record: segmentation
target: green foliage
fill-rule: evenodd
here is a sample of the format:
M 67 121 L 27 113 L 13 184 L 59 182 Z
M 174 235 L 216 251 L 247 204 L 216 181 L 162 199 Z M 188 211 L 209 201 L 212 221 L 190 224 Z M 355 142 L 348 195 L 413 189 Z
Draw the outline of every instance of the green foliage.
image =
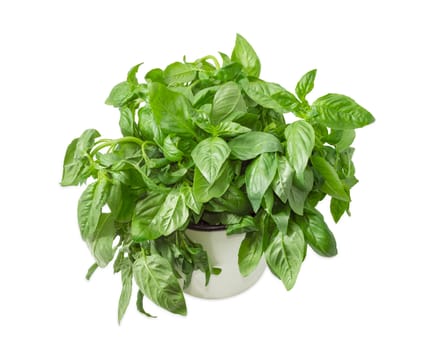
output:
M 278 84 L 260 79 L 261 63 L 254 49 L 242 36 L 238 35 L 231 56 L 221 53 L 222 64 L 213 56 L 209 55 L 191 62 L 173 62 L 164 69 L 158 68 L 148 70 L 142 83 L 137 76 L 141 63 L 132 67 L 124 81 L 114 86 L 105 102 L 119 109 L 119 127 L 123 137 L 116 139 L 102 139 L 96 130 L 88 129 L 70 143 L 65 153 L 61 186 L 87 185 L 78 201 L 78 221 L 80 232 L 95 260 L 87 274 L 88 280 L 98 267 L 102 268 L 113 262 L 114 273 L 121 273 L 122 287 L 118 304 L 118 323 L 122 320 L 130 302 L 134 290 L 137 295 L 136 308 L 149 317 L 143 306 L 145 296 L 161 307 L 180 315 L 187 314 L 183 291 L 190 283 L 194 270 L 203 271 L 209 284 L 211 275 L 221 272 L 211 265 L 204 247 L 190 240 L 186 234 L 187 225 L 204 223 L 226 225 L 228 235 L 245 234 L 238 253 L 238 267 L 243 276 L 249 276 L 264 257 L 271 271 L 282 281 L 288 291 L 296 282 L 308 245 L 319 255 L 329 257 L 337 254 L 336 239 L 316 206 L 327 196 L 335 223 L 346 213 L 350 215 L 351 189 L 356 183 L 352 144 L 356 136 L 355 130 L 373 122 L 373 116 L 349 97 L 338 94 L 327 94 L 310 103 L 308 97 L 314 86 L 316 70 L 309 71 L 297 82 L 294 94 Z M 290 112 L 298 119 L 287 124 L 283 116 Z

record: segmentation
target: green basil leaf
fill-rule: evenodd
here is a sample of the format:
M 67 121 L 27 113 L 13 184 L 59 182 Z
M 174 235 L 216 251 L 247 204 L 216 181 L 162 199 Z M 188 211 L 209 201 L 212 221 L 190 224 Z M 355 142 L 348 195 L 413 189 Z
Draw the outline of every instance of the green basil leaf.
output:
M 348 212 L 350 204 L 349 202 L 341 200 L 339 200 L 335 198 L 331 198 L 330 205 L 330 211 L 335 222 L 338 223 L 341 218 L 345 212 L 349 213 Z
M 127 82 L 132 86 L 136 86 L 138 85 L 138 81 L 136 76 L 140 66 L 144 63 L 142 62 L 132 67 L 129 71 L 127 75 Z
M 238 34 L 237 33 L 235 45 L 231 57 L 232 61 L 240 63 L 243 67 L 247 74 L 254 77 L 258 77 L 260 75 L 261 65 L 260 61 L 256 53 L 252 47 L 249 43 L 245 38 Z
M 251 213 L 251 207 L 247 197 L 245 193 L 240 189 L 236 186 L 232 184 L 228 189 L 223 195 L 223 196 L 219 198 L 215 198 L 210 202 L 212 206 L 216 206 L 221 209 L 221 211 L 230 213 L 242 216 Z
M 164 72 L 163 70 L 159 68 L 157 68 L 150 70 L 145 76 L 145 80 L 148 82 L 155 82 L 164 83 Z
M 300 177 L 306 167 L 315 144 L 315 135 L 313 127 L 310 124 L 303 120 L 299 120 L 287 126 L 285 130 L 286 146 L 286 153 L 290 163 L 296 172 L 296 174 Z
M 134 134 L 134 127 L 135 123 L 134 120 L 134 116 L 130 108 L 126 107 L 121 107 L 120 110 L 120 117 L 119 124 L 121 132 L 123 136 L 133 136 Z
M 175 134 L 188 137 L 191 135 L 197 137 L 194 126 L 192 122 L 192 118 L 193 110 L 190 102 L 183 94 L 172 91 L 160 83 L 151 83 L 149 91 L 150 105 L 155 118 L 156 123 L 160 126 L 161 130 L 167 134 Z
M 188 220 L 189 212 L 186 206 L 184 198 L 181 194 L 178 189 L 174 189 L 170 192 L 169 192 L 150 225 L 150 229 L 156 237 L 163 235 L 167 236 L 183 226 Z
M 230 154 L 230 149 L 226 142 L 222 138 L 216 137 L 212 137 L 203 140 L 195 147 L 191 153 L 191 155 L 197 167 L 208 182 L 209 184 L 213 184 L 217 178 L 223 164 L 228 158 Z
M 284 89 L 284 90 L 278 92 L 272 95 L 271 96 L 271 97 L 277 104 L 281 106 L 283 112 L 286 113 L 296 111 L 301 102 L 290 92 Z
M 278 168 L 276 174 L 272 183 L 272 188 L 278 197 L 283 203 L 287 203 L 288 196 L 292 186 L 294 175 L 294 170 L 288 161 L 286 157 L 282 155 L 278 157 Z
M 230 163 L 226 161 L 221 169 L 218 177 L 214 183 L 210 184 L 201 173 L 197 167 L 194 172 L 193 191 L 194 195 L 198 202 L 205 203 L 213 198 L 217 198 L 222 196 L 227 190 L 230 185 L 232 179 L 234 175 L 232 167 Z
M 98 266 L 103 267 L 107 266 L 113 258 L 114 254 L 113 246 L 113 242 L 115 235 L 114 219 L 112 215 L 108 214 L 102 213 L 99 220 L 98 225 L 93 235 L 86 240 L 92 254 L 97 262 Z
M 239 249 L 238 256 L 238 261 L 240 273 L 245 277 L 252 273 L 258 265 L 261 259 L 263 252 L 263 235 L 257 231 L 252 232 L 248 232 L 245 237 L 242 241 Z
M 290 213 L 291 211 L 289 207 L 284 205 L 278 205 L 280 206 L 275 206 L 275 210 L 270 214 L 270 216 L 274 222 L 278 230 L 279 231 L 286 234 L 288 232 L 288 228 L 290 217 Z
M 303 233 L 299 226 L 292 222 L 289 224 L 288 235 L 279 231 L 275 236 L 273 236 L 265 252 L 266 261 L 270 269 L 283 283 L 287 290 L 291 290 L 296 282 L 298 274 L 300 270 L 302 262 L 304 258 L 305 244 Z
M 105 101 L 105 104 L 114 106 L 115 107 L 120 107 L 122 106 L 129 100 L 133 97 L 133 88 L 131 84 L 127 81 L 124 81 L 114 86 L 111 91 L 109 95 Z
M 118 304 L 118 323 L 120 324 L 127 309 L 129 305 L 131 299 L 132 291 L 132 280 L 133 274 L 131 261 L 128 258 L 123 261 L 121 268 L 121 272 L 122 288 Z
M 91 240 L 97 227 L 102 212 L 102 208 L 106 203 L 108 198 L 111 185 L 110 181 L 104 176 L 102 176 L 95 182 L 91 184 L 85 189 L 80 198 L 78 204 L 78 221 L 82 238 L 85 240 Z
M 111 187 L 107 203 L 111 211 L 111 215 L 114 217 L 117 222 L 124 223 L 131 221 L 133 214 L 136 202 L 137 197 L 128 190 L 127 186 L 118 181 L 114 181 Z
M 297 178 L 299 177 L 294 177 L 293 181 L 293 185 L 291 187 L 288 197 L 288 202 L 291 208 L 295 213 L 299 215 L 303 215 L 303 211 L 306 200 L 309 194 L 313 187 L 314 179 L 312 170 L 310 168 L 306 168 L 302 179 Z
M 158 144 L 163 144 L 163 135 L 160 127 L 155 120 L 151 110 L 148 106 L 144 106 L 138 110 L 138 128 L 144 139 L 154 141 Z
M 245 102 L 242 97 L 240 89 L 237 83 L 231 81 L 224 84 L 216 91 L 213 102 L 212 111 L 210 117 L 211 122 L 215 125 L 226 119 L 228 117 L 234 112 L 246 112 L 246 106 Z
M 183 158 L 184 154 L 178 147 L 179 139 L 170 135 L 168 135 L 164 140 L 163 146 L 162 149 L 163 153 L 166 158 L 167 159 L 173 162 L 177 162 L 181 160 Z
M 278 167 L 276 155 L 272 153 L 263 153 L 250 164 L 246 169 L 245 175 L 246 187 L 246 191 L 254 212 L 257 212 L 261 204 L 261 202 L 266 191 L 272 182 Z
M 280 86 L 276 84 L 270 83 L 260 80 L 250 82 L 246 79 L 242 79 L 240 83 L 245 92 L 248 96 L 250 98 L 258 104 L 266 108 L 272 109 L 280 113 L 284 113 L 284 108 L 280 104 L 274 100 L 271 96 L 278 92 L 285 90 Z
M 321 157 L 317 156 L 313 156 L 311 159 L 314 169 L 320 173 L 324 180 L 324 182 L 321 188 L 322 191 L 337 199 L 349 202 L 350 198 L 346 192 L 343 184 L 338 175 L 336 171 L 333 167 L 328 161 Z
M 161 307 L 175 314 L 186 315 L 187 311 L 184 296 L 182 290 L 169 262 L 164 258 L 158 255 L 143 256 L 144 255 L 134 261 L 133 272 L 135 281 L 139 288 L 148 298 Z
M 227 235 L 238 234 L 250 232 L 258 231 L 258 229 L 256 225 L 253 217 L 249 216 L 243 216 L 240 221 L 239 223 L 231 224 L 227 226 Z
M 371 113 L 362 107 L 349 97 L 338 94 L 328 94 L 317 99 L 312 105 L 313 109 L 316 114 L 313 119 L 317 122 L 325 126 L 336 129 L 353 129 L 363 127 L 374 122 L 375 120 Z
M 95 138 L 99 137 L 100 135 L 98 131 L 94 129 L 89 129 L 84 131 L 80 137 L 76 139 L 74 139 L 68 147 L 66 152 L 63 164 L 63 172 L 61 184 L 63 186 L 79 185 L 85 181 L 90 176 L 90 172 L 88 169 L 89 164 L 87 156 L 94 144 Z
M 268 152 L 282 152 L 282 146 L 279 140 L 273 135 L 265 132 L 257 131 L 251 131 L 251 132 L 238 136 L 231 140 L 228 144 L 231 150 L 231 154 L 236 158 L 242 160 L 247 160 L 256 158 L 260 154 Z
M 221 136 L 227 137 L 231 137 L 250 132 L 252 130 L 239 124 L 231 121 L 224 121 L 226 122 L 222 122 L 216 126 L 216 135 Z
M 219 86 L 211 86 L 200 90 L 194 95 L 192 103 L 195 108 L 199 108 L 204 105 L 212 103 L 216 92 L 219 88 Z
M 141 200 L 136 204 L 135 211 L 132 219 L 131 230 L 131 236 L 134 241 L 151 240 L 155 239 L 159 237 L 158 231 L 156 232 L 152 231 L 150 226 L 156 215 L 160 207 L 164 202 L 166 198 L 166 194 L 162 193 L 151 193 Z
M 194 65 L 187 63 L 174 62 L 165 68 L 164 74 L 164 79 L 166 84 L 170 85 L 181 84 L 185 84 L 193 81 L 196 76 L 196 69 Z
M 311 92 L 312 91 L 314 87 L 314 83 L 316 75 L 317 70 L 315 69 L 306 73 L 299 81 L 296 86 L 295 91 L 297 95 L 301 101 L 305 102 L 307 94 Z
M 350 147 L 354 140 L 356 135 L 354 129 L 344 129 L 342 133 L 340 140 L 336 144 L 336 151 L 340 153 L 346 150 Z
M 181 192 L 184 197 L 184 200 L 187 207 L 192 210 L 195 214 L 199 215 L 201 213 L 202 207 L 202 203 L 198 201 L 197 200 L 194 194 L 192 189 L 187 183 L 183 183 L 180 189 Z
M 330 230 L 325 222 L 323 217 L 319 211 L 313 208 L 312 209 L 308 208 L 310 209 L 305 209 L 305 215 L 301 217 L 296 218 L 297 222 L 303 231 L 306 242 L 309 244 L 316 253 L 322 256 L 329 257 L 335 256 L 337 253 L 336 241 L 334 235 Z
M 221 81 L 222 82 L 232 81 L 236 80 L 236 78 L 240 76 L 240 74 L 242 71 L 242 65 L 238 63 L 234 62 L 226 65 L 225 65 L 216 72 L 215 77 L 216 79 Z

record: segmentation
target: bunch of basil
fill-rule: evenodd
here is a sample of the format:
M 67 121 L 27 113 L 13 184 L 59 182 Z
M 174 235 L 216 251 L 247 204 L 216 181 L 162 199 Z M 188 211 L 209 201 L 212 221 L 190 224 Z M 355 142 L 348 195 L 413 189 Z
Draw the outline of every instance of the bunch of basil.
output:
M 123 286 L 119 301 L 118 320 L 122 319 L 131 298 L 133 278 L 138 287 L 137 307 L 143 313 L 142 298 L 146 296 L 160 306 L 174 313 L 185 315 L 187 310 L 182 289 L 189 284 L 195 269 L 205 272 L 207 283 L 212 273 L 221 273 L 211 266 L 205 250 L 186 236 L 185 230 L 190 223 L 198 224 L 227 225 L 227 234 L 246 233 L 238 254 L 239 271 L 245 276 L 252 272 L 262 257 L 288 290 L 294 286 L 308 245 L 321 256 L 334 256 L 337 252 L 335 238 L 315 206 L 328 195 L 332 217 L 337 222 L 345 212 L 349 214 L 350 190 L 357 182 L 352 158 L 354 150 L 351 146 L 355 136 L 354 130 L 375 121 L 370 113 L 350 98 L 339 94 L 327 94 L 309 104 L 305 96 L 313 89 L 316 69 L 306 73 L 297 84 L 294 95 L 278 84 L 259 79 L 260 61 L 251 45 L 238 34 L 231 56 L 221 53 L 222 64 L 211 54 L 193 62 L 174 62 L 163 69 L 153 69 L 146 74 L 144 83 L 138 82 L 136 75 L 140 65 L 133 66 L 125 80 L 113 88 L 105 103 L 118 108 L 120 113 L 119 124 L 123 137 L 118 139 L 105 139 L 94 129 L 87 130 L 69 145 L 65 156 L 62 181 L 63 186 L 80 185 L 91 179 L 78 202 L 78 220 L 81 234 L 97 262 L 89 270 L 87 278 L 99 267 L 104 267 L 113 261 L 114 273 L 120 272 Z M 284 113 L 293 113 L 299 119 L 287 125 L 284 119 Z

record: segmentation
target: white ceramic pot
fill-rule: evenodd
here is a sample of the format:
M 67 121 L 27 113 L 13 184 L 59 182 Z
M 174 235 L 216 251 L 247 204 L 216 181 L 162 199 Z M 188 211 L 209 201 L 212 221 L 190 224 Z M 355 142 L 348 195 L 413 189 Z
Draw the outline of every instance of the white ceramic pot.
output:
M 226 298 L 240 293 L 251 287 L 261 276 L 264 271 L 266 265 L 263 257 L 256 269 L 248 277 L 243 277 L 239 271 L 238 260 L 238 251 L 245 234 L 236 234 L 227 236 L 225 229 L 206 230 L 194 228 L 186 231 L 187 236 L 193 241 L 200 244 L 206 249 L 211 265 L 223 269 L 219 275 L 211 275 L 209 284 L 205 287 L 205 275 L 200 271 L 194 271 L 190 285 L 185 291 L 188 294 L 198 297 L 210 299 Z

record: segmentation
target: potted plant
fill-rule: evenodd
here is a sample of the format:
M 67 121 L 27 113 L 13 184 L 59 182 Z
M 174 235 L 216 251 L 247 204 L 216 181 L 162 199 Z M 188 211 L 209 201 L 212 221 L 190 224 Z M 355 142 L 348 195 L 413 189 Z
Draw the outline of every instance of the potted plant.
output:
M 123 136 L 117 139 L 105 139 L 94 129 L 86 130 L 67 147 L 61 184 L 65 186 L 80 185 L 89 181 L 78 202 L 78 222 L 82 238 L 86 242 L 96 261 L 87 274 L 88 280 L 97 267 L 104 267 L 113 261 L 113 271 L 121 273 L 122 287 L 118 310 L 118 321 L 122 318 L 131 298 L 133 279 L 137 286 L 137 307 L 143 313 L 142 299 L 144 295 L 160 306 L 174 313 L 186 315 L 186 306 L 183 290 L 199 296 L 215 298 L 235 294 L 247 288 L 258 279 L 266 263 L 273 274 L 282 281 L 287 290 L 293 288 L 309 245 L 317 254 L 329 257 L 337 254 L 335 238 L 317 208 L 319 202 L 329 196 L 331 213 L 336 223 L 350 209 L 350 189 L 357 183 L 352 157 L 354 150 L 351 145 L 355 137 L 354 130 L 374 122 L 373 116 L 349 97 L 338 94 L 326 94 L 310 104 L 305 97 L 313 89 L 316 70 L 308 71 L 297 84 L 294 95 L 278 84 L 260 80 L 260 60 L 251 45 L 238 34 L 231 57 L 221 52 L 222 64 L 211 54 L 192 62 L 174 62 L 163 69 L 151 69 L 145 76 L 145 82 L 140 82 L 136 77 L 140 64 L 131 68 L 126 79 L 113 88 L 105 103 L 120 109 L 119 125 Z M 291 123 L 285 123 L 285 113 L 293 113 L 298 119 Z

